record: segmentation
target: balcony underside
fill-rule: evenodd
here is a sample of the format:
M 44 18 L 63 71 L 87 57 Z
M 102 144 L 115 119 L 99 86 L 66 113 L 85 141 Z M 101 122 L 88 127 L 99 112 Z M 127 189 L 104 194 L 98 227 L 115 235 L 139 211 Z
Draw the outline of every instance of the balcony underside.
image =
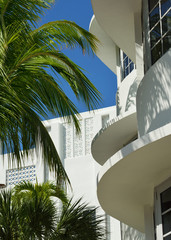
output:
M 135 56 L 135 39 L 134 20 L 135 14 L 137 15 L 138 14 L 140 19 L 141 18 L 141 14 L 142 0 L 91 0 L 93 9 L 96 19 L 98 23 L 104 31 L 113 41 L 120 48 L 121 48 L 129 57 L 134 63 L 136 59 Z M 137 31 L 140 29 L 136 29 Z
M 90 23 L 89 31 L 95 35 L 98 39 L 100 41 L 100 45 L 99 43 L 98 48 L 96 54 L 101 61 L 112 71 L 116 74 L 117 73 L 116 69 L 117 63 L 116 50 L 116 46 L 114 42 L 112 40 L 104 31 L 98 23 L 94 15 L 93 16 Z
M 167 179 L 171 174 L 171 123 L 148 134 L 128 145 L 119 151 L 109 160 L 103 165 L 98 177 L 98 190 L 97 188 L 99 202 L 106 213 L 129 225 L 142 232 L 144 232 L 144 206 L 153 206 L 153 201 L 154 187 Z
M 129 141 L 136 136 L 137 132 L 137 126 L 136 113 L 134 112 L 127 112 L 123 115 L 121 115 L 114 119 L 113 119 L 107 123 L 105 127 L 100 130 L 93 140 L 91 148 L 92 154 L 94 158 L 99 164 L 103 165 L 107 159 L 108 159 L 112 156 L 125 145 L 128 144 Z

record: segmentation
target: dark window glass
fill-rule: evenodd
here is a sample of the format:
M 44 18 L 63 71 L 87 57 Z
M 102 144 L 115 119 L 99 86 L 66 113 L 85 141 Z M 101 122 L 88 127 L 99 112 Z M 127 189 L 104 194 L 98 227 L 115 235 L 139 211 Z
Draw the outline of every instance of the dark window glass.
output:
M 124 60 L 127 56 L 124 52 L 123 54 L 123 58 Z
M 171 49 L 171 32 L 170 32 L 164 36 L 163 41 L 163 53 L 167 52 L 169 49 L 170 47 Z
M 130 67 L 130 73 L 134 68 L 134 64 L 135 63 L 131 62 Z
M 124 72 L 124 77 L 126 77 L 129 73 L 128 68 L 126 68 Z
M 160 23 L 158 24 L 157 25 L 151 32 L 150 35 L 151 45 L 151 49 L 161 37 L 160 27 Z
M 171 208 L 171 187 L 168 188 L 168 189 L 161 193 L 161 207 L 162 213 Z
M 164 237 L 164 240 L 171 240 L 171 234 L 168 236 Z
M 161 15 L 164 15 L 166 12 L 171 6 L 171 0 L 161 0 Z
M 169 211 L 169 212 L 163 215 L 162 218 L 163 232 L 163 234 L 169 233 L 171 230 L 171 211 Z
M 162 55 L 162 52 L 161 41 L 152 49 L 151 54 L 151 59 L 153 65 Z
M 124 67 L 125 69 L 128 65 L 128 60 L 129 62 L 128 57 L 126 57 L 124 61 Z
M 164 35 L 167 31 L 171 30 L 171 11 L 170 11 L 165 15 L 167 16 L 163 16 L 165 17 L 162 19 L 162 35 Z
M 151 11 L 153 7 L 157 4 L 158 0 L 149 0 L 149 11 Z
M 150 24 L 150 28 L 151 28 L 158 22 L 160 18 L 159 13 L 159 5 L 156 6 L 158 7 L 155 7 L 153 11 L 150 13 L 149 18 Z

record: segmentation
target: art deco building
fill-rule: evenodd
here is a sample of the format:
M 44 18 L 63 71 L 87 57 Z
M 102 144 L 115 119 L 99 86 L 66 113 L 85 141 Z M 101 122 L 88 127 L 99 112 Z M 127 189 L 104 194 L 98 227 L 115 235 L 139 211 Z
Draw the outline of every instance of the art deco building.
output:
M 99 170 L 99 164 L 94 161 L 91 154 L 91 143 L 95 133 L 105 125 L 108 120 L 113 119 L 116 115 L 116 106 L 110 107 L 89 112 L 80 113 L 80 122 L 81 134 L 77 136 L 74 125 L 75 124 L 66 122 L 63 118 L 49 119 L 51 120 L 43 121 L 57 149 L 66 171 L 68 175 L 73 189 L 68 189 L 68 195 L 73 197 L 74 201 L 82 197 L 82 202 L 86 202 L 93 207 L 99 207 L 99 205 L 96 194 L 96 176 Z M 55 175 L 49 171 L 48 165 L 43 163 L 41 152 L 36 155 L 35 149 L 31 149 L 27 159 L 25 159 L 24 163 L 19 169 L 16 164 L 12 165 L 8 160 L 8 154 L 4 155 L 5 156 L 0 155 L 0 190 L 5 187 L 10 188 L 23 181 L 29 181 L 33 183 L 37 182 L 41 183 L 48 180 L 55 181 Z M 106 216 L 106 237 L 107 240 L 112 239 L 118 235 L 120 238 L 120 223 L 116 220 Z M 104 211 L 99 208 L 98 213 L 104 215 Z
M 117 117 L 109 121 L 97 134 L 93 140 L 92 145 L 92 154 L 94 158 L 101 166 L 98 176 L 97 196 L 102 207 L 107 214 L 140 231 L 144 232 L 147 240 L 171 240 L 171 48 L 171 0 L 91 0 L 94 13 L 90 26 L 90 31 L 96 35 L 101 42 L 97 55 L 117 76 L 118 88 L 116 98 Z

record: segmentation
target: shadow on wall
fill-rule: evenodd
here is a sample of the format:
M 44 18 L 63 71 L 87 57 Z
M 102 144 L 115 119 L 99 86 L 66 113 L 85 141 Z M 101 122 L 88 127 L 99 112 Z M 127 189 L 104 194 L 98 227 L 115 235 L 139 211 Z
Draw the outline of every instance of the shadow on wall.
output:
M 137 71 L 134 69 L 129 75 L 125 77 L 118 89 L 116 95 L 116 96 L 117 116 L 131 109 L 132 110 L 136 110 L 136 95 L 139 84 L 139 82 L 137 79 Z
M 171 58 L 171 50 L 170 50 L 152 66 L 146 74 L 144 78 L 141 83 L 137 93 L 137 109 L 138 125 L 140 136 L 144 135 L 144 134 L 154 130 L 171 122 L 171 68 L 170 64 Z
M 142 233 L 127 225 L 123 223 L 121 223 L 121 228 L 122 240 L 145 240 L 145 234 Z
M 136 78 L 132 85 L 131 86 L 129 90 L 127 99 L 126 101 L 125 112 L 129 110 L 129 108 L 133 107 L 131 106 L 136 106 L 136 96 L 138 87 L 140 83 L 140 81 Z

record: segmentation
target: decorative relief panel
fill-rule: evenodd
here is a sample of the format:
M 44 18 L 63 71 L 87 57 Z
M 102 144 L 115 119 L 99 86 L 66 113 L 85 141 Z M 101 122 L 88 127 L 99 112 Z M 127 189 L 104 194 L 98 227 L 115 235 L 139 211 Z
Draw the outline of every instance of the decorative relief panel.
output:
M 74 157 L 78 156 L 82 156 L 83 154 L 83 122 L 82 120 L 78 121 L 80 122 L 80 128 L 81 132 L 78 134 L 76 134 L 75 126 L 74 129 L 74 155 L 73 153 Z
M 89 118 L 85 119 L 85 154 L 89 154 L 91 151 L 91 144 L 93 137 L 93 118 Z
M 64 158 L 68 158 L 72 157 L 72 141 L 73 137 L 71 136 L 73 136 L 72 131 L 73 126 L 71 124 L 67 123 L 65 123 L 64 125 L 63 123 L 64 129 L 64 147 L 63 145 L 64 153 Z
M 6 170 L 6 185 L 15 185 L 23 181 L 28 181 L 35 182 L 36 180 L 36 169 L 35 165 L 30 165 L 32 166 L 28 166 L 20 168 Z

